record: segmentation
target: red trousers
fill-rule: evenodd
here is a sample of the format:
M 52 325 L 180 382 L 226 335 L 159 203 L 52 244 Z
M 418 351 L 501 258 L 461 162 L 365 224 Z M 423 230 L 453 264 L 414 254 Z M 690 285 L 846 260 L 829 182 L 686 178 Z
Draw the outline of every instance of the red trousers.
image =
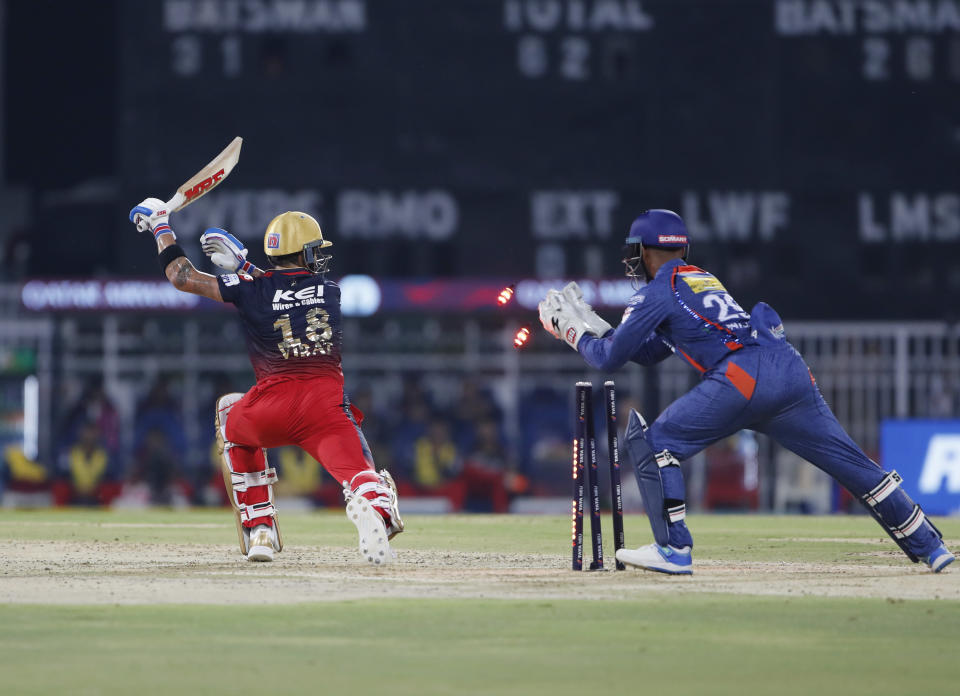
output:
M 342 384 L 339 380 L 327 376 L 300 380 L 273 380 L 256 384 L 232 408 L 226 417 L 226 440 L 234 445 L 228 450 L 232 468 L 238 472 L 259 472 L 267 468 L 262 448 L 296 445 L 315 458 L 338 483 L 349 482 L 359 473 L 374 470 L 369 449 L 360 429 L 363 414 L 353 406 L 346 404 Z M 240 502 L 249 505 L 268 501 L 269 495 L 267 486 L 256 486 L 237 494 Z M 245 526 L 266 523 L 269 517 L 245 522 Z

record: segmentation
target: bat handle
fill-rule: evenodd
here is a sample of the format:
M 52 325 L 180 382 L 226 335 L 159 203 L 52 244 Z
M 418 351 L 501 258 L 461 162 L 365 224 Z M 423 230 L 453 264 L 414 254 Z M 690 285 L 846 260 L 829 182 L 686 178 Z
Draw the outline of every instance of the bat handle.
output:
M 177 211 L 183 207 L 186 201 L 185 197 L 182 192 L 178 191 L 171 199 L 166 202 L 166 207 L 169 212 L 172 213 Z

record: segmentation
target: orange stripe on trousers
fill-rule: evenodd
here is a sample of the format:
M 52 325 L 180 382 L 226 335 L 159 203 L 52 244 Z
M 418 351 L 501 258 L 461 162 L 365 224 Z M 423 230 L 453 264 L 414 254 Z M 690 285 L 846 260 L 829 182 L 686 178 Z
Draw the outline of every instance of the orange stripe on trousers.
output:
M 733 362 L 731 361 L 727 363 L 725 375 L 733 385 L 747 400 L 751 399 L 755 388 L 756 382 L 755 378 Z

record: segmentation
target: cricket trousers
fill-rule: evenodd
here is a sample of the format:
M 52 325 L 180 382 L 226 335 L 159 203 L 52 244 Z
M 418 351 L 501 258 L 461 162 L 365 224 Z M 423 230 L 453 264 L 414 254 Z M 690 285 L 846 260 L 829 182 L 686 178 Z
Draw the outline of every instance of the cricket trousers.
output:
M 338 483 L 351 482 L 358 473 L 375 471 L 371 454 L 360 427 L 364 415 L 347 399 L 340 380 L 329 377 L 316 377 L 305 379 L 276 379 L 256 384 L 230 410 L 225 427 L 226 439 L 233 445 L 230 452 L 232 466 L 237 472 L 252 473 L 263 471 L 267 466 L 263 448 L 295 445 L 314 457 Z M 237 494 L 240 504 L 251 505 L 268 501 L 269 493 L 267 486 L 255 486 Z M 270 517 L 243 521 L 249 527 L 270 522 Z
M 695 388 L 672 403 L 649 428 L 646 438 L 655 452 L 667 450 L 680 461 L 687 459 L 711 444 L 746 428 L 764 433 L 830 475 L 854 495 L 872 506 L 892 535 L 903 533 L 902 542 L 917 556 L 925 556 L 940 545 L 940 537 L 890 475 L 868 457 L 846 433 L 823 398 L 812 374 L 798 352 L 787 342 L 777 344 L 748 346 L 731 354 L 709 371 Z M 683 479 L 679 466 L 669 466 L 661 469 L 665 497 L 681 500 L 685 498 Z M 692 537 L 683 520 L 669 525 L 670 543 L 679 547 L 692 545 Z

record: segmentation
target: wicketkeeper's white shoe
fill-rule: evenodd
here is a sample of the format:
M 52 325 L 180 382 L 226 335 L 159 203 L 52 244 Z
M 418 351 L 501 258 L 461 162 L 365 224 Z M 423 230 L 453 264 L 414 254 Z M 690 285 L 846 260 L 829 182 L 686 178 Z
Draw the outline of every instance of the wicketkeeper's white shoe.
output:
M 270 525 L 262 524 L 254 527 L 249 533 L 249 550 L 247 554 L 247 560 L 258 562 L 267 562 L 272 561 L 274 557 L 275 549 L 279 546 L 277 536 L 274 527 Z
M 383 517 L 374 507 L 369 500 L 361 495 L 352 495 L 346 504 L 346 513 L 349 520 L 356 526 L 359 537 L 359 550 L 362 556 L 371 564 L 377 566 L 386 565 L 395 559 L 390 546 L 386 527 Z
M 670 546 L 660 546 L 655 543 L 635 549 L 620 549 L 616 551 L 616 559 L 628 565 L 644 569 L 670 574 L 692 574 L 692 553 L 690 547 L 677 548 Z

